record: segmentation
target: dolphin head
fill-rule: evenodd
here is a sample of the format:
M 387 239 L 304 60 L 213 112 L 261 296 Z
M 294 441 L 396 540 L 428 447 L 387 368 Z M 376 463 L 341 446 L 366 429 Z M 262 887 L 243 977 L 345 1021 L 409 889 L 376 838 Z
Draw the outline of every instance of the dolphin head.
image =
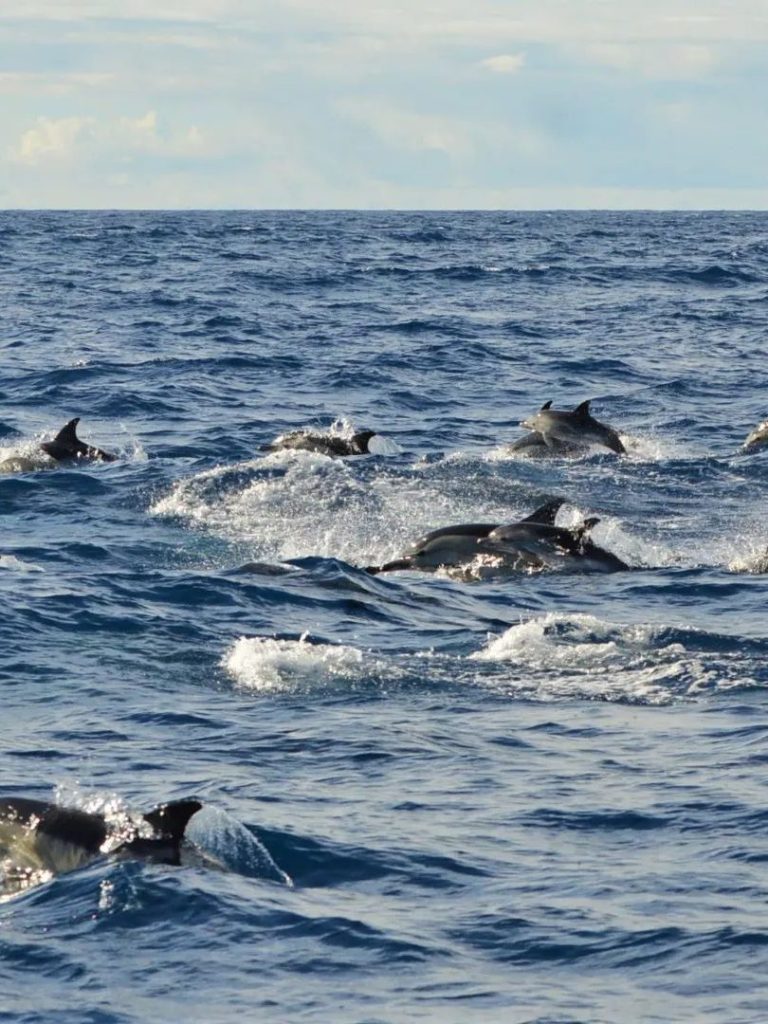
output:
M 546 414 L 551 407 L 552 402 L 551 400 L 544 403 L 539 411 L 521 422 L 520 425 L 525 428 L 544 436 L 548 423 L 549 425 L 550 419 Z

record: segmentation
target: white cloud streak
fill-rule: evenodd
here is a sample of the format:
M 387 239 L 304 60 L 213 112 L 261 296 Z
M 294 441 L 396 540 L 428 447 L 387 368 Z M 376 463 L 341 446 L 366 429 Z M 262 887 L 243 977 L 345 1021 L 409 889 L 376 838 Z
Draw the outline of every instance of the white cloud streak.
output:
M 199 127 L 195 125 L 161 131 L 158 117 L 155 111 L 151 110 L 136 118 L 100 119 L 90 116 L 78 116 L 57 118 L 39 117 L 34 125 L 23 133 L 9 154 L 12 161 L 30 166 L 42 167 L 57 163 L 78 161 L 86 164 L 107 159 L 116 160 L 139 153 L 168 157 L 196 157 L 205 153 L 205 138 Z
M 490 57 L 481 61 L 481 66 L 494 73 L 508 75 L 517 73 L 524 67 L 526 57 L 524 53 L 518 53 L 516 54 L 504 54 Z

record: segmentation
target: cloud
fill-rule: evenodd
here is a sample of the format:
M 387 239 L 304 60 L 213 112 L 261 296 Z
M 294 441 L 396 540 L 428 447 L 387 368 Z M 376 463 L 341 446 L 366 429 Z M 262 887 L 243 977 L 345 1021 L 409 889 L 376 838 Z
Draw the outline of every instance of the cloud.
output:
M 37 72 L 0 72 L 0 94 L 11 95 L 38 94 L 46 94 L 61 95 L 83 89 L 91 89 L 103 86 L 113 80 L 114 76 L 108 73 L 78 72 L 60 74 Z
M 34 127 L 24 133 L 12 153 L 12 157 L 18 162 L 30 165 L 36 165 L 50 159 L 59 160 L 70 158 L 74 152 L 76 144 L 91 128 L 94 119 L 86 117 L 66 117 L 58 119 L 39 117 Z
M 702 77 L 711 72 L 719 62 L 719 54 L 713 47 L 697 44 L 604 44 L 589 46 L 582 52 L 588 60 L 611 67 L 617 70 L 658 79 L 685 79 Z
M 370 100 L 342 100 L 337 105 L 337 110 L 351 119 L 361 123 L 388 145 L 398 149 L 414 151 L 437 151 L 453 157 L 464 156 L 471 148 L 471 137 L 462 123 L 448 117 L 421 113 L 398 108 L 384 101 Z
M 54 161 L 81 159 L 90 162 L 97 160 L 120 160 L 137 153 L 142 153 L 165 157 L 193 157 L 204 152 L 205 140 L 203 133 L 197 125 L 162 129 L 156 112 L 151 110 L 136 118 L 123 117 L 113 120 L 76 116 L 56 119 L 45 117 L 38 118 L 34 126 L 23 133 L 10 155 L 15 162 L 35 166 Z
M 482 66 L 495 73 L 502 74 L 514 74 L 520 71 L 524 65 L 526 57 L 524 53 L 518 53 L 516 54 L 507 54 L 490 57 L 485 59 L 480 62 Z

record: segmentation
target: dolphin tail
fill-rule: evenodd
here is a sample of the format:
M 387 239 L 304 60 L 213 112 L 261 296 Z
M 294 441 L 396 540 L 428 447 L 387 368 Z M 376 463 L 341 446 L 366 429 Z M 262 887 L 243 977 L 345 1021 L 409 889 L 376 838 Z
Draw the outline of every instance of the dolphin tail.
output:
M 402 570 L 411 568 L 411 563 L 409 559 L 399 559 L 384 564 L 380 566 L 369 566 L 364 568 L 365 572 L 372 575 L 376 575 L 385 572 Z
M 557 498 L 546 503 L 538 508 L 521 522 L 554 525 L 557 513 L 561 507 L 565 504 L 565 499 Z

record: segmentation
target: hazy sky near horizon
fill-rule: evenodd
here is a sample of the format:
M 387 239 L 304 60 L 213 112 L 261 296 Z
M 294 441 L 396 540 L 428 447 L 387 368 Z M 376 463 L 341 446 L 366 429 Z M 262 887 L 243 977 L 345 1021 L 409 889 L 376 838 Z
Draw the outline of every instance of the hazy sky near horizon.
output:
M 253 208 L 768 208 L 768 0 L 401 0 L 98 0 L 0 0 L 0 207 Z

